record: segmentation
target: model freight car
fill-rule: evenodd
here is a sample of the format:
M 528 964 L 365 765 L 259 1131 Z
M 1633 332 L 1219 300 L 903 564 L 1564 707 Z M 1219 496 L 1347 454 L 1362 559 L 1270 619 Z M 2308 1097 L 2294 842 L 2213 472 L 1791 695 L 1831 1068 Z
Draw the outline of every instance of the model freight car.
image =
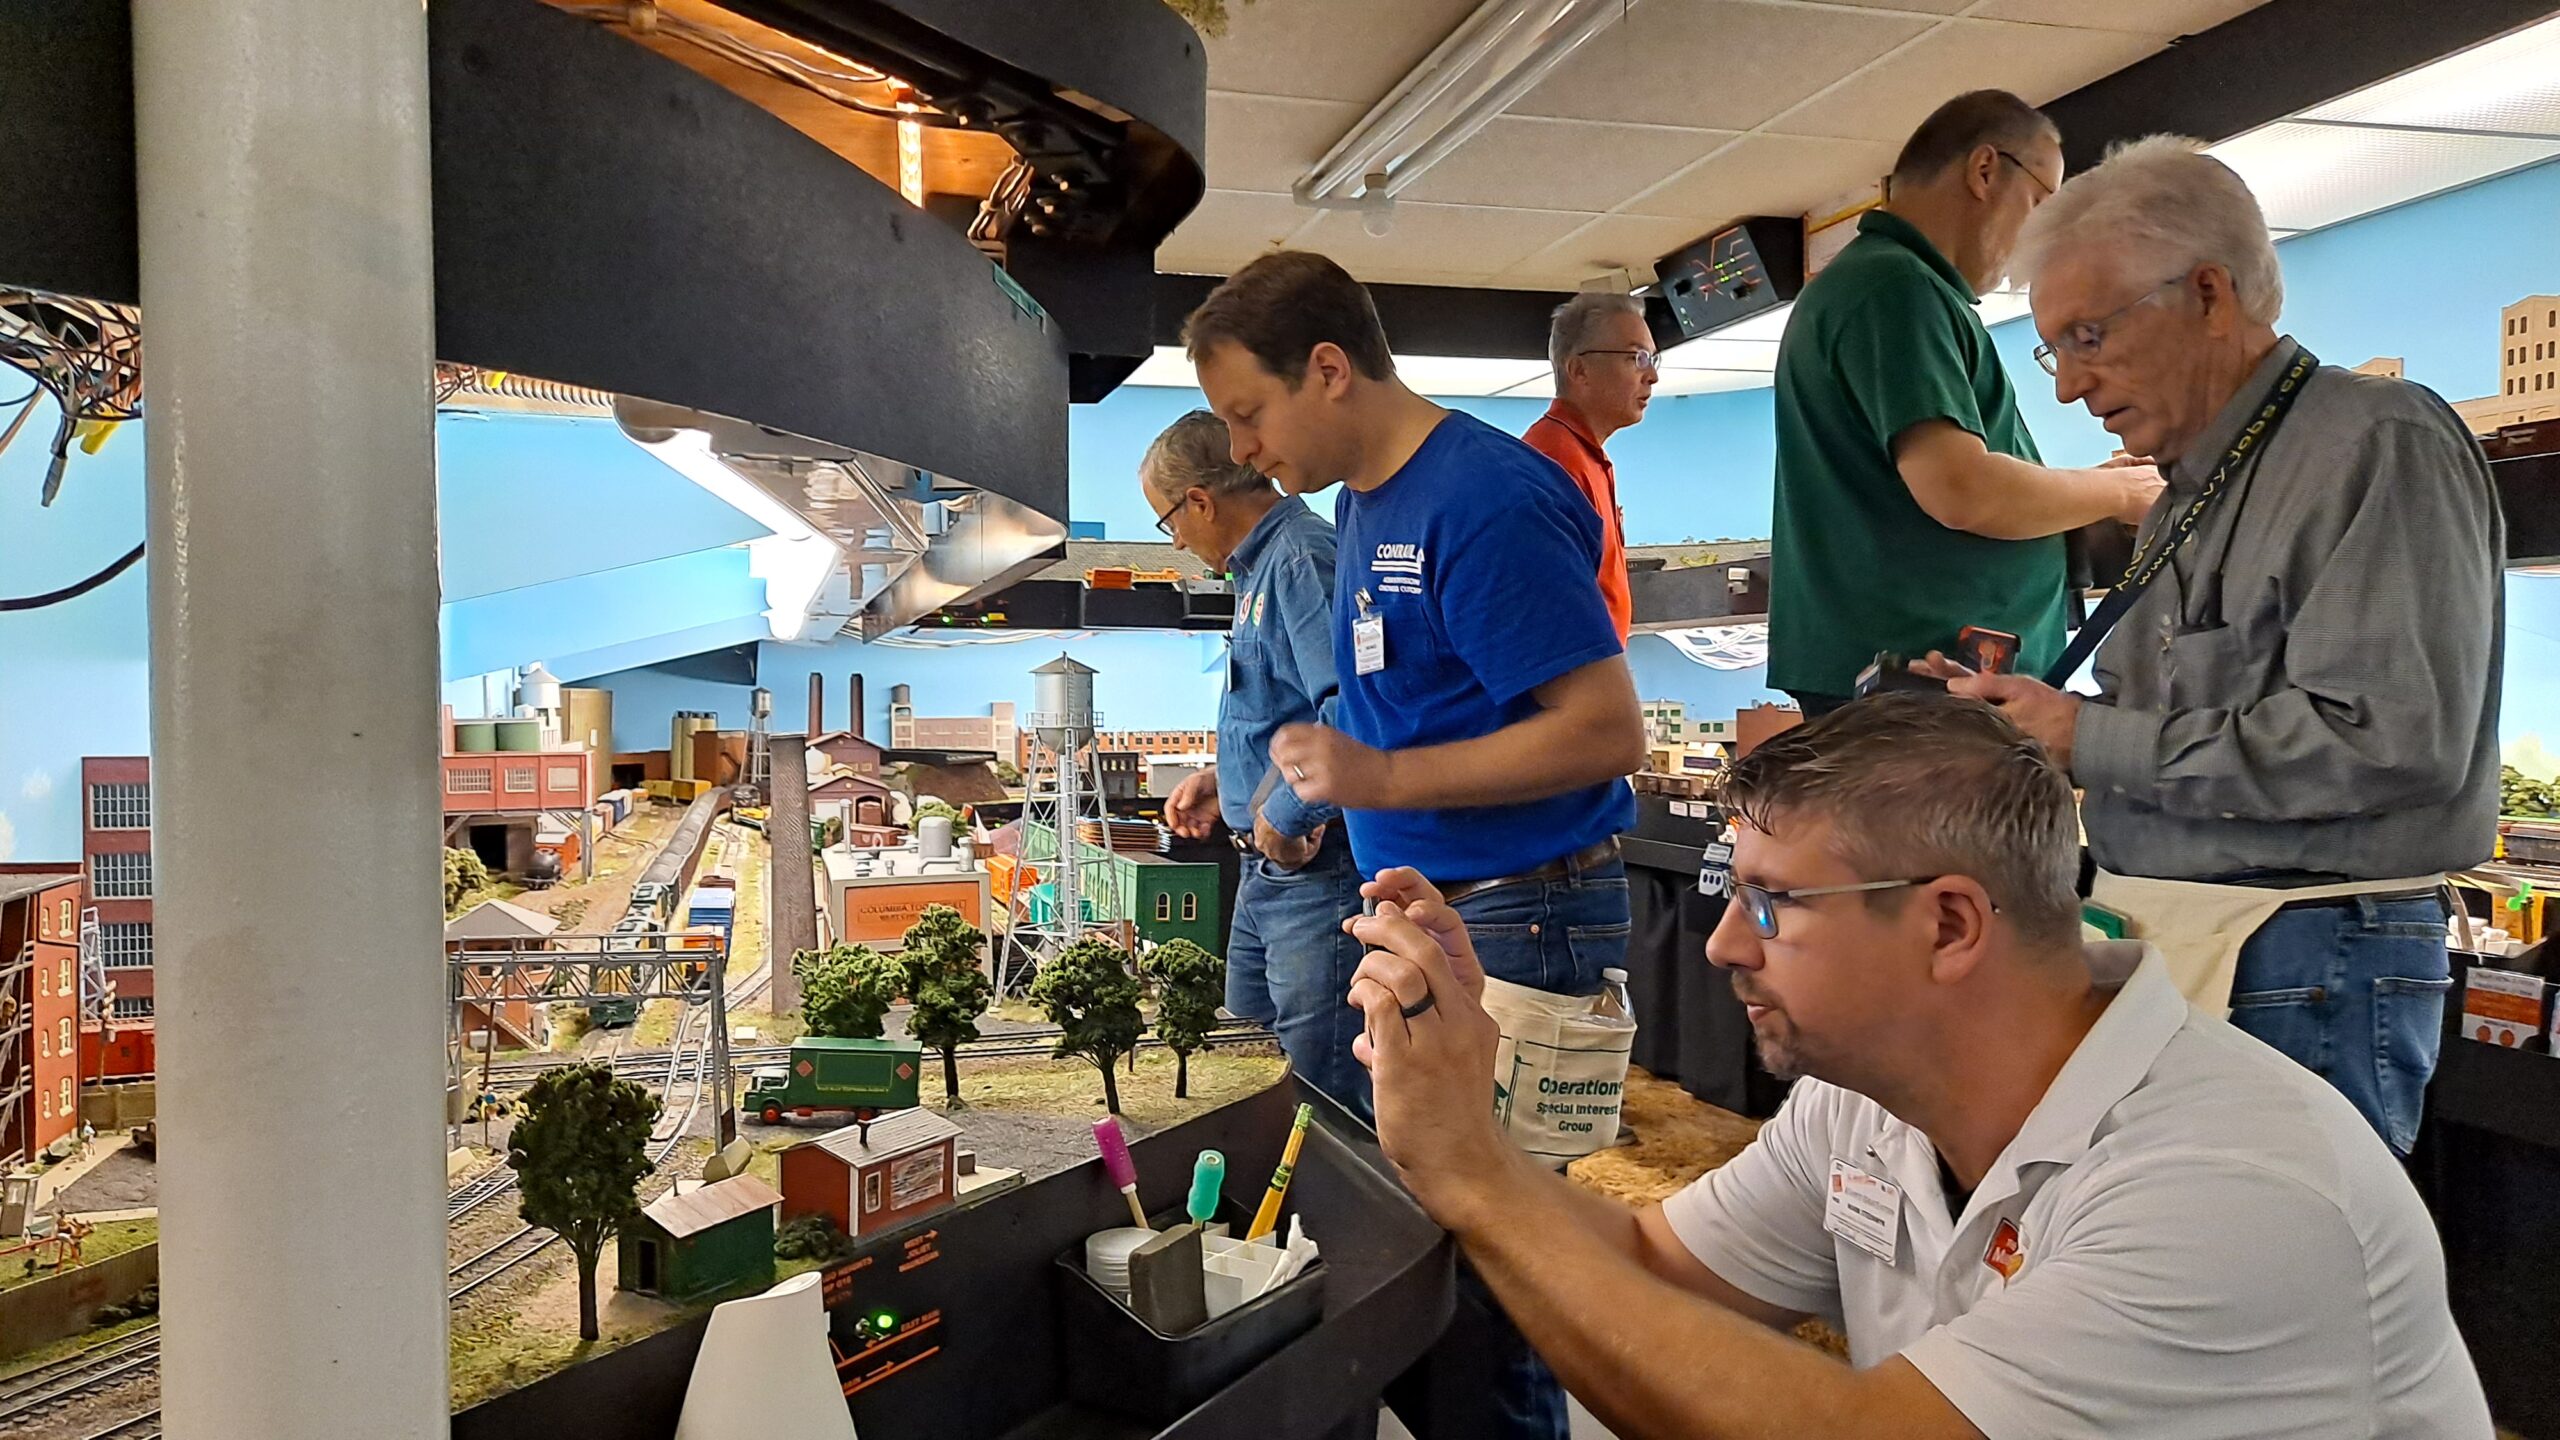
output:
M 812 1037 L 793 1042 L 787 1066 L 754 1071 L 742 1107 L 768 1124 L 779 1124 L 785 1114 L 806 1118 L 821 1112 L 851 1112 L 858 1123 L 866 1124 L 877 1114 L 917 1106 L 922 1047 L 913 1041 Z

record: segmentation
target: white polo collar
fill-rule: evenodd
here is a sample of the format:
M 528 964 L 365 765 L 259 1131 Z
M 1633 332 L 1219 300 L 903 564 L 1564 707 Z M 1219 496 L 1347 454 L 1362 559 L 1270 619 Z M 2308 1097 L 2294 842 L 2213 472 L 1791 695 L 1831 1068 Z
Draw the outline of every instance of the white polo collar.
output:
M 1967 1213 L 1980 1215 L 2019 1192 L 2021 1170 L 2038 1163 L 2069 1165 L 2086 1153 L 2100 1124 L 2147 1076 L 2191 1008 L 2168 974 L 2164 958 L 2146 941 L 2101 941 L 2084 944 L 2084 955 L 2097 986 L 2117 991 L 1976 1189 Z M 1874 1151 L 1880 1156 L 1899 1153 L 1911 1170 L 1898 1178 L 1907 1186 L 1935 1186 L 1936 1159 L 1933 1144 L 1915 1128 L 1888 1114 Z

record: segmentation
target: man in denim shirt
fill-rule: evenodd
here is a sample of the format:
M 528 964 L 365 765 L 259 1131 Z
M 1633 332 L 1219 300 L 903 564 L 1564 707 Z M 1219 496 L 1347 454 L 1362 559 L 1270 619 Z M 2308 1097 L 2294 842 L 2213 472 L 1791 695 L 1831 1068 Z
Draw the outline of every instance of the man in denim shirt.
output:
M 1271 734 L 1283 723 L 1331 719 L 1338 692 L 1331 628 L 1335 533 L 1298 499 L 1283 496 L 1266 477 L 1228 459 L 1228 427 L 1208 410 L 1197 410 L 1174 423 L 1151 446 L 1140 464 L 1141 479 L 1163 532 L 1213 570 L 1231 573 L 1235 604 L 1216 766 L 1187 779 L 1168 800 L 1167 820 L 1180 835 L 1203 838 L 1221 816 L 1244 855 L 1227 958 L 1227 1009 L 1273 1027 L 1297 1072 L 1359 1115 L 1369 1113 L 1369 1077 L 1350 1052 L 1361 1021 L 1344 999 L 1363 947 L 1345 932 L 1343 922 L 1361 911 L 1360 878 L 1337 806 L 1306 803 L 1268 764 Z

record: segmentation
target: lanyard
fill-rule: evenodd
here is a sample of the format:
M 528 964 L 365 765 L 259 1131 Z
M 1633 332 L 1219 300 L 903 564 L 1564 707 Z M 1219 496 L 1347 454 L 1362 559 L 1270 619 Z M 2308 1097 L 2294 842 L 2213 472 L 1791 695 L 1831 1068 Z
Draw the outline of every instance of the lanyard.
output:
M 2306 349 L 2299 349 L 2295 360 L 2278 380 L 2207 480 L 2175 520 L 2158 528 L 2147 547 L 2138 548 L 2123 576 L 2075 634 L 2062 656 L 2044 673 L 2044 684 L 2062 689 L 2193 535 L 2203 514 L 2282 423 L 2304 383 L 2320 362 Z

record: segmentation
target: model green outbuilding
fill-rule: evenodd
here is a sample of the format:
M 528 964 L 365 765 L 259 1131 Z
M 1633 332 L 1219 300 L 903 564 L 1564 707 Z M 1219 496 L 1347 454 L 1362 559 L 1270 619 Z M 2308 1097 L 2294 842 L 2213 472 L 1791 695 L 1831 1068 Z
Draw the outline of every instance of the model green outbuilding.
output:
M 751 1175 L 740 1175 L 666 1194 L 646 1207 L 620 1232 L 616 1288 L 680 1302 L 736 1287 L 764 1288 L 773 1282 L 776 1215 L 782 1196 L 764 1181 Z

